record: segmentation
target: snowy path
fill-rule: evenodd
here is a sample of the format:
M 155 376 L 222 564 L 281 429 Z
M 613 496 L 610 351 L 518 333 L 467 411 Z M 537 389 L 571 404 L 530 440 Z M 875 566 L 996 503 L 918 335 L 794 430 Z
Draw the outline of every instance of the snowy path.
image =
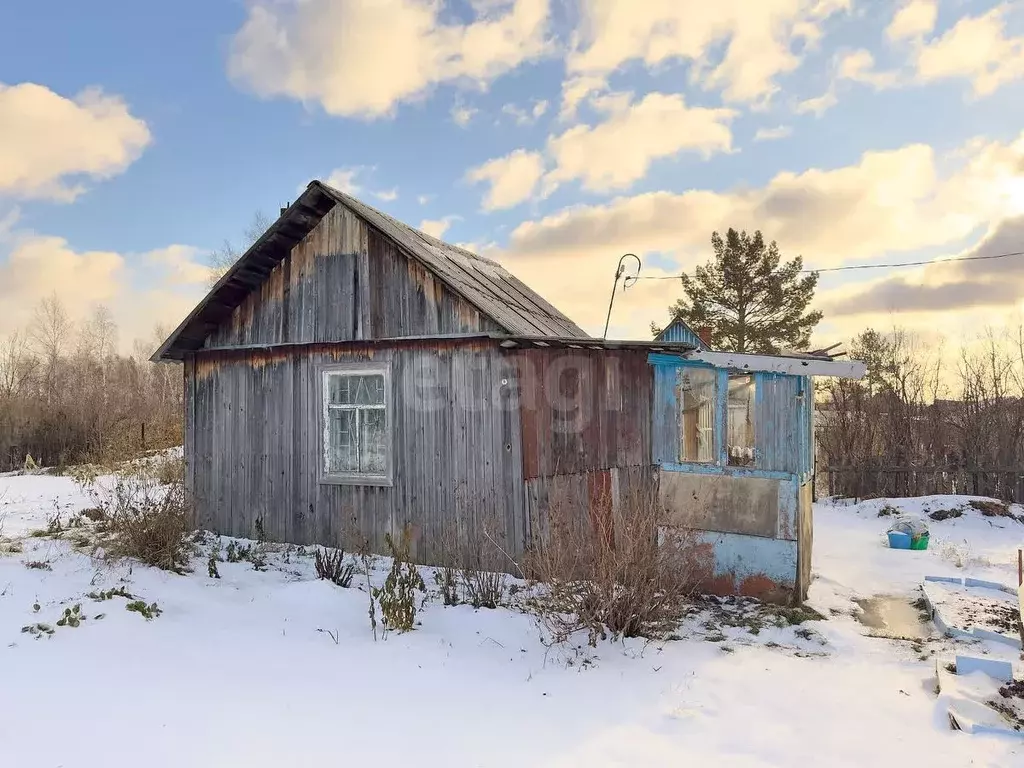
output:
M 886 525 L 870 502 L 852 510 L 818 506 L 815 533 L 815 580 L 810 599 L 830 620 L 752 634 L 742 628 L 722 628 L 726 642 L 706 642 L 701 619 L 691 618 L 681 629 L 682 640 L 662 644 L 604 644 L 592 665 L 566 665 L 567 653 L 546 653 L 528 616 L 429 603 L 417 631 L 374 643 L 368 628 L 365 593 L 315 581 L 309 558 L 275 556 L 270 569 L 257 573 L 249 563 L 220 563 L 221 580 L 208 579 L 203 562 L 187 577 L 137 566 L 107 566 L 47 538 L 27 538 L 24 553 L 0 556 L 0 765 L 46 767 L 314 766 L 368 763 L 389 766 L 866 766 L 1024 766 L 1024 747 L 1015 741 L 950 732 L 932 689 L 934 661 L 908 643 L 872 638 L 853 617 L 853 597 L 912 593 L 925 573 L 1012 579 L 1024 524 L 969 515 L 932 526 L 933 549 L 923 553 L 893 552 L 880 544 Z M 41 527 L 56 502 L 80 508 L 88 503 L 67 478 L 0 477 L 0 517 L 7 511 L 6 536 Z M 83 595 L 118 585 L 124 577 L 131 592 L 158 603 L 164 614 L 151 621 L 124 610 L 122 597 L 96 603 Z M 106 614 L 38 641 L 20 632 L 22 625 L 55 619 L 72 602 L 81 602 L 84 614 Z M 970 541 L 969 569 L 955 567 L 956 555 L 936 543 Z M 24 562 L 47 560 L 52 570 L 28 569 Z

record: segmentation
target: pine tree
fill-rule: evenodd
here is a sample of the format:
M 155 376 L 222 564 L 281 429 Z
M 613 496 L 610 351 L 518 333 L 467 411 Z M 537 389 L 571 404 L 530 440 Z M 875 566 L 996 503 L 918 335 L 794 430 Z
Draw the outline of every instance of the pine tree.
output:
M 712 236 L 714 260 L 696 269 L 695 275 L 681 277 L 685 298 L 678 300 L 669 309 L 673 319 L 681 319 L 693 328 L 710 327 L 712 346 L 717 349 L 739 352 L 776 353 L 784 348 L 801 349 L 808 347 L 811 332 L 823 315 L 820 311 L 808 311 L 818 280 L 818 272 L 800 275 L 804 265 L 800 256 L 781 265 L 781 255 L 775 242 L 766 245 L 760 230 L 751 235 L 730 228 L 724 238 L 716 231 Z

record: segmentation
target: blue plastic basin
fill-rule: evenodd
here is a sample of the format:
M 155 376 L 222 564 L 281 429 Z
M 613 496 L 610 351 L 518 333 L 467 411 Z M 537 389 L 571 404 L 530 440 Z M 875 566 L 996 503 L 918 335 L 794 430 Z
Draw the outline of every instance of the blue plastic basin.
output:
M 898 532 L 889 532 L 888 535 L 889 547 L 895 549 L 904 549 L 908 550 L 911 548 L 912 538 L 909 534 Z

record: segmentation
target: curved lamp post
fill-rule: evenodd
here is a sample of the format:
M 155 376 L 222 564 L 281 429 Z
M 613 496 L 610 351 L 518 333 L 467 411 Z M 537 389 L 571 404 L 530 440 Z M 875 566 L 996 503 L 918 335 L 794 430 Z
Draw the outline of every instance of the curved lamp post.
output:
M 602 339 L 606 339 L 616 290 L 619 280 L 625 271 L 625 266 L 624 262 L 627 258 L 631 258 L 635 260 L 637 264 L 636 275 L 628 276 L 623 280 L 623 288 L 624 290 L 635 283 L 642 267 L 642 263 L 639 257 L 632 253 L 627 253 L 620 257 L 614 279 L 604 331 Z

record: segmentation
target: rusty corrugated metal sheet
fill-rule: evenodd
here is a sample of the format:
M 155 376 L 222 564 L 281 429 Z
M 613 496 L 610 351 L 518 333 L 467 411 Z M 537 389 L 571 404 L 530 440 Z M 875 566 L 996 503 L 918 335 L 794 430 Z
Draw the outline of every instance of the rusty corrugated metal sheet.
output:
M 522 407 L 524 476 L 528 478 L 619 467 L 650 465 L 653 374 L 643 351 L 525 349 L 509 352 L 517 367 Z

